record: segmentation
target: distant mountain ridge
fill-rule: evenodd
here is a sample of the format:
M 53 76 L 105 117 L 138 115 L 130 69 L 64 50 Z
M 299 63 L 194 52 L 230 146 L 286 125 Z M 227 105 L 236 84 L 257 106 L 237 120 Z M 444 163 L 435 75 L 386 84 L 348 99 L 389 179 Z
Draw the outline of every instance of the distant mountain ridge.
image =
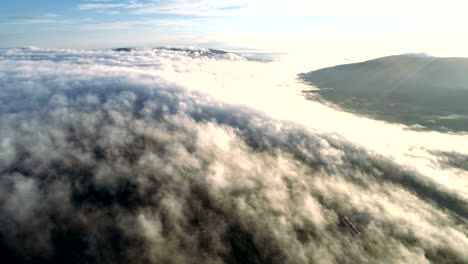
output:
M 379 58 L 363 62 L 336 66 L 300 74 L 300 78 L 307 83 L 319 87 L 320 91 L 306 91 L 311 98 L 317 98 L 309 93 L 316 93 L 321 98 L 340 106 L 346 110 L 384 120 L 409 125 L 420 125 L 430 129 L 460 131 L 468 131 L 468 58 L 440 58 L 417 54 L 405 54 Z
M 203 56 L 209 57 L 213 57 L 232 54 L 246 59 L 250 61 L 269 62 L 273 61 L 279 58 L 280 55 L 283 55 L 283 53 L 256 52 L 231 51 L 227 51 L 218 49 L 205 48 L 195 47 L 169 47 L 161 46 L 152 48 L 152 49 L 157 50 L 162 50 L 178 52 L 183 52 L 192 55 L 197 54 Z M 134 51 L 139 50 L 139 48 L 133 47 L 121 47 L 112 49 L 113 51 L 118 52 L 130 52 Z
M 156 47 L 152 49 L 159 50 L 163 50 L 179 52 L 185 52 L 190 54 L 197 53 L 204 55 L 221 55 L 228 54 L 229 52 L 221 50 L 214 49 L 196 48 L 190 48 L 170 47 L 166 47 L 162 46 L 160 47 Z M 116 48 L 112 49 L 113 51 L 120 52 L 130 52 L 136 50 L 138 50 L 138 48 L 132 47 L 119 47 L 121 48 Z

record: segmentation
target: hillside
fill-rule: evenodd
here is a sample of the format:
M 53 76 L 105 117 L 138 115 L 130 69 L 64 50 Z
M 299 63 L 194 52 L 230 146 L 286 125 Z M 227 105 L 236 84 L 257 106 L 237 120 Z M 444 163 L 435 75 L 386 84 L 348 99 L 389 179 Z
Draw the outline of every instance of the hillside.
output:
M 301 74 L 300 79 L 321 89 L 317 91 L 304 91 L 309 98 L 318 98 L 313 94 L 318 94 L 319 98 L 333 103 L 349 111 L 392 122 L 402 123 L 408 125 L 420 125 L 429 129 L 459 131 L 468 131 L 468 58 L 440 58 L 417 55 L 396 55 L 363 62 L 337 66 Z

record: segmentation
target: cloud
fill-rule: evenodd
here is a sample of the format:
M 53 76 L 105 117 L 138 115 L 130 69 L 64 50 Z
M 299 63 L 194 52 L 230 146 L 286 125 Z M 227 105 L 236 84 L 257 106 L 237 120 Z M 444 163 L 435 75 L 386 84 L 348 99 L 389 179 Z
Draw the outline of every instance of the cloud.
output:
M 51 13 L 47 13 L 43 15 L 46 17 L 55 18 L 57 17 L 61 17 L 60 16 L 59 14 Z
M 115 3 L 81 3 L 76 7 L 80 10 L 95 10 L 101 12 L 110 10 L 135 14 L 164 14 L 187 15 L 200 15 L 207 16 L 218 15 L 222 12 L 227 15 L 231 11 L 240 10 L 248 7 L 248 3 L 245 1 L 224 1 L 221 4 L 219 1 L 205 0 L 201 1 L 181 0 L 170 1 L 164 0 L 162 1 L 135 1 Z
M 463 15 L 459 9 L 465 9 L 466 5 L 463 1 L 455 0 L 448 1 L 442 4 L 438 1 L 426 1 L 422 4 L 419 0 L 404 1 L 400 0 L 391 2 L 385 1 L 356 0 L 350 1 L 333 0 L 325 2 L 321 1 L 316 1 L 294 0 L 286 2 L 282 1 L 275 1 L 257 0 L 253 1 L 235 0 L 221 2 L 212 0 L 204 0 L 200 1 L 188 0 L 163 0 L 161 1 L 134 1 L 114 3 L 83 3 L 78 5 L 78 9 L 83 10 L 102 10 L 117 9 L 135 14 L 168 14 L 206 16 L 229 16 L 233 15 L 248 16 L 365 16 L 390 15 L 405 15 L 432 16 Z
M 71 20 L 66 19 L 62 19 L 60 15 L 52 13 L 47 13 L 43 15 L 38 17 L 18 16 L 12 16 L 8 17 L 0 18 L 0 20 L 4 20 L 9 24 L 26 24 L 24 25 L 33 24 L 67 24 L 71 23 Z
M 224 10 L 233 10 L 240 9 L 248 7 L 248 5 L 242 4 L 237 4 L 239 5 L 235 5 L 229 6 L 220 7 L 217 9 Z
M 193 25 L 196 21 L 192 21 L 175 19 L 148 19 L 146 20 L 119 21 L 113 22 L 108 22 L 88 23 L 81 26 L 82 29 L 87 30 L 116 30 L 125 29 L 138 26 L 143 26 L 166 27 L 170 26 L 173 27 L 189 27 Z
M 129 12 L 136 14 L 167 14 L 190 15 L 212 16 L 223 15 L 229 15 L 232 11 L 236 12 L 244 9 L 248 7 L 249 3 L 246 1 L 223 1 L 223 2 L 208 0 L 199 1 L 183 0 L 169 1 L 165 0 L 157 3 L 151 3 L 135 8 L 130 7 L 131 11 Z
M 446 167 L 451 168 L 456 168 L 468 171 L 468 155 L 466 155 L 456 152 L 452 151 L 452 152 L 437 151 L 433 151 L 433 154 L 437 155 L 439 158 L 439 162 L 443 164 L 445 168 Z
M 128 5 L 122 3 L 118 4 L 97 3 L 92 3 L 90 4 L 79 4 L 78 7 L 79 10 L 92 10 L 99 9 L 97 10 L 109 9 L 113 9 L 117 8 L 128 7 Z
M 38 18 L 32 19 L 25 19 L 14 23 L 17 24 L 60 24 L 64 22 L 55 19 L 39 18 Z
M 304 124 L 271 117 L 267 108 L 263 113 L 248 107 L 227 102 L 217 91 L 234 88 L 238 91 L 248 90 L 261 107 L 262 101 L 256 92 L 265 82 L 270 89 L 276 89 L 262 75 L 268 73 L 277 81 L 270 69 L 276 65 L 247 61 L 232 54 L 210 54 L 208 50 L 187 49 L 138 49 L 125 52 L 24 48 L 0 50 L 0 114 L 0 256 L 10 262 L 213 263 L 329 263 L 404 262 L 421 263 L 466 262 L 468 201 L 454 191 L 439 184 L 416 168 L 412 168 L 324 129 L 310 129 Z M 347 228 L 345 219 L 350 219 L 362 235 L 356 236 Z M 236 96 L 224 91 L 224 96 L 237 100 Z M 271 90 L 270 99 L 275 102 L 276 92 Z

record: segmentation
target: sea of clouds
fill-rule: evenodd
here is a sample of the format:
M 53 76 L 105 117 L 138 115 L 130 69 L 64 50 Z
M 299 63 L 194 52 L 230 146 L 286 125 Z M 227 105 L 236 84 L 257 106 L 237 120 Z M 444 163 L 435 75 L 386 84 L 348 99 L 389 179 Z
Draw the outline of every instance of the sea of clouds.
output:
M 376 263 L 468 263 L 468 154 L 467 135 L 419 131 L 351 115 L 319 103 L 305 100 L 299 92 L 306 87 L 294 78 L 298 69 L 280 62 L 267 63 L 250 61 L 233 54 L 213 54 L 208 50 L 143 49 L 123 51 L 101 50 L 53 50 L 30 47 L 0 50 L 0 258 L 8 263 Z

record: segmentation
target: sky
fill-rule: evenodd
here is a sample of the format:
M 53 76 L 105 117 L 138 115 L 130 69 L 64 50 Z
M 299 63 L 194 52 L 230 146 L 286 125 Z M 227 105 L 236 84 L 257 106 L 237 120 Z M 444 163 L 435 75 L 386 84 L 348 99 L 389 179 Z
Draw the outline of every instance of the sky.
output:
M 304 53 L 330 56 L 334 55 L 344 59 L 352 59 L 357 57 L 416 52 L 422 52 L 442 56 L 468 56 L 468 18 L 465 14 L 468 9 L 468 4 L 460 0 L 395 0 L 391 1 L 373 0 L 291 0 L 287 1 L 269 0 L 151 0 L 40 0 L 3 0 L 0 9 L 0 47 L 36 46 L 50 48 L 65 48 L 100 49 L 126 46 L 141 47 L 166 45 L 175 46 L 198 46 L 236 51 L 247 50 L 294 53 Z

